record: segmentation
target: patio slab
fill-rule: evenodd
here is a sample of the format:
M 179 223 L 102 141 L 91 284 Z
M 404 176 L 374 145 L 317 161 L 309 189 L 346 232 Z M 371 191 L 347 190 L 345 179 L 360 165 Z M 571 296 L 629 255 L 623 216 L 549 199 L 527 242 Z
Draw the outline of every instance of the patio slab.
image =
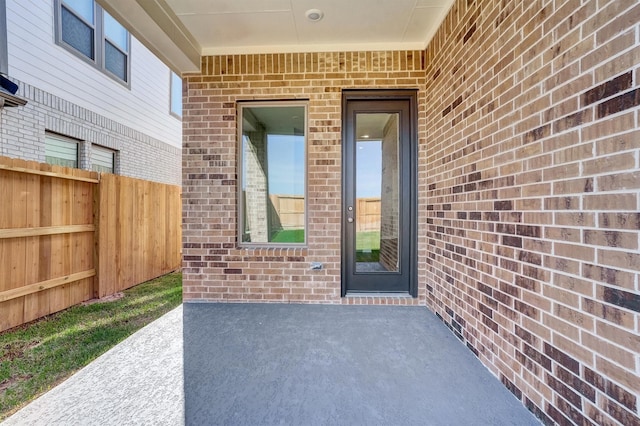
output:
M 423 307 L 256 304 L 192 304 L 184 304 L 184 352 L 185 411 L 186 425 L 539 425 L 539 421 L 461 344 L 436 316 Z

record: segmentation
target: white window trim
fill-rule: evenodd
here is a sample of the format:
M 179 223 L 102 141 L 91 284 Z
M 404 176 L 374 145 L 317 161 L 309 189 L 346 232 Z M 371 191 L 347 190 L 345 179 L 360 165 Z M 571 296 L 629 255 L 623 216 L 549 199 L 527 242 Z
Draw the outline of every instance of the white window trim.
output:
M 125 82 L 107 69 L 104 56 L 104 44 L 108 39 L 104 32 L 103 18 L 105 11 L 98 3 L 94 1 L 94 51 L 95 61 L 80 52 L 62 39 L 62 4 L 65 0 L 54 0 L 55 30 L 55 43 L 85 62 L 91 65 L 122 85 L 130 89 L 131 87 L 131 33 L 127 31 L 128 41 L 128 52 L 124 52 L 117 46 L 114 47 L 126 55 L 127 66 L 126 73 L 127 78 Z M 80 19 L 83 17 L 75 15 Z

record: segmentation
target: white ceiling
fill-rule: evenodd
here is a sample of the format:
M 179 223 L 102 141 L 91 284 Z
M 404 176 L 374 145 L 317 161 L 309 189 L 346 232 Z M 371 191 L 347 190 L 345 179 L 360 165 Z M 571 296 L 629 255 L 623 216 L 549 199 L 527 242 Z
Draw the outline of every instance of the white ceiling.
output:
M 403 50 L 424 49 L 451 7 L 454 0 L 97 0 L 139 39 L 173 68 L 182 71 L 199 66 L 199 56 L 223 54 L 338 51 Z M 304 14 L 308 9 L 320 9 L 325 17 L 317 22 L 310 22 Z M 176 48 L 182 52 L 184 58 L 174 57 Z
M 435 31 L 451 5 L 451 0 L 164 0 L 201 45 L 203 54 L 297 52 L 351 50 L 423 49 Z M 310 9 L 320 9 L 324 14 L 324 18 L 317 22 L 308 21 L 304 13 Z

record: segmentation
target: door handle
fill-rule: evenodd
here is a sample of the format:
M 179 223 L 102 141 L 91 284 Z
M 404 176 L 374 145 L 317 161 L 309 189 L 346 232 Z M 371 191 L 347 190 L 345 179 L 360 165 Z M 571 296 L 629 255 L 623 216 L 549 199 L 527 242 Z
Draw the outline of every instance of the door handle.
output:
M 352 206 L 348 206 L 347 209 L 347 222 L 349 223 L 353 223 L 354 220 L 352 214 L 353 216 L 353 208 Z
M 352 217 L 348 217 L 347 220 L 347 222 L 352 223 L 354 221 Z

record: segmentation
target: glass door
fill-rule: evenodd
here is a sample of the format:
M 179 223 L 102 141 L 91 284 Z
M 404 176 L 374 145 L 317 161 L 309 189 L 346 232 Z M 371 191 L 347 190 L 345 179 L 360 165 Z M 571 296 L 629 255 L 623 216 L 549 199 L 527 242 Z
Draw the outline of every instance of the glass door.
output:
M 411 233 L 414 228 L 414 215 L 412 211 L 414 179 L 413 175 L 414 165 L 411 104 L 409 99 L 367 99 L 361 100 L 347 100 L 345 107 L 345 138 L 343 142 L 343 209 L 343 294 L 349 292 L 409 292 L 411 288 L 415 235 Z

